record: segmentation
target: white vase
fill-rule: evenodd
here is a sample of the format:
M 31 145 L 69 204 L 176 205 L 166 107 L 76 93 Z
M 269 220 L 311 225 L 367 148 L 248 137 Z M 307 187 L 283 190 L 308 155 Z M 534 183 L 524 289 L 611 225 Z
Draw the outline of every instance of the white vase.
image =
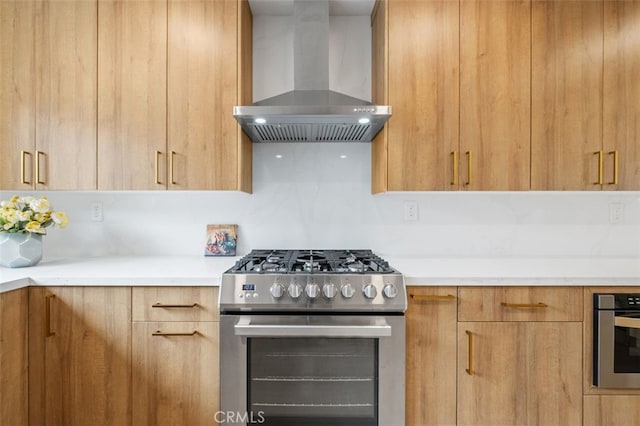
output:
M 0 266 L 14 268 L 32 266 L 40 262 L 42 258 L 42 235 L 31 233 L 12 233 L 0 232 Z

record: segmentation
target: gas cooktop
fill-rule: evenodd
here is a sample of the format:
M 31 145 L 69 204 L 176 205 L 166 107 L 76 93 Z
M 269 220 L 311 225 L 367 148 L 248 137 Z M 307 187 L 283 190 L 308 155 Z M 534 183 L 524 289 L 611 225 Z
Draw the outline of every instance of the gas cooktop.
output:
M 347 273 L 378 274 L 393 273 L 397 272 L 385 261 L 370 250 L 254 250 L 237 262 L 227 273 L 277 273 L 281 274 L 312 273 L 319 273 L 342 274 Z
M 384 260 L 369 250 L 253 250 L 223 274 L 220 290 L 219 305 L 222 313 L 237 311 L 260 312 L 320 311 L 325 312 L 403 312 L 406 308 L 406 290 L 402 274 L 393 268 Z

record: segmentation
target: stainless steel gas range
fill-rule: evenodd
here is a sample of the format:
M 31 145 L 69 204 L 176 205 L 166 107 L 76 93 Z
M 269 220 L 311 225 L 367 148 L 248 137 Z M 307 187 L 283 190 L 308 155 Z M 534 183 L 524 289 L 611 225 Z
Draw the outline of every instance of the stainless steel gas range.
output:
M 369 250 L 254 250 L 223 275 L 220 291 L 220 342 L 221 412 L 224 418 L 216 419 L 223 424 L 231 425 L 380 426 L 404 426 L 405 346 L 405 326 L 406 294 L 403 275 Z

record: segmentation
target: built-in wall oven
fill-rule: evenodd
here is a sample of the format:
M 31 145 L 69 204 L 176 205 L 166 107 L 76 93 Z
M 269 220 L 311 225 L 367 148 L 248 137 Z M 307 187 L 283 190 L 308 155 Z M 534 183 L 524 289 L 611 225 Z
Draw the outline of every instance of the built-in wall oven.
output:
M 368 250 L 254 250 L 223 275 L 220 293 L 220 342 L 221 410 L 223 417 L 216 420 L 228 425 L 382 426 L 404 426 L 405 324 L 406 294 L 402 275 Z
M 594 323 L 593 384 L 598 387 L 613 388 L 640 388 L 640 293 L 624 293 L 622 294 L 594 294 Z

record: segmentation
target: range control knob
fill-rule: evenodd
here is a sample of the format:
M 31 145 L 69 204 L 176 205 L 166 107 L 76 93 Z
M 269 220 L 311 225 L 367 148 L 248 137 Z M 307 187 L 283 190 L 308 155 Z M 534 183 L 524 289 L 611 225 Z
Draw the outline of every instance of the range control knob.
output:
M 363 293 L 365 297 L 369 299 L 373 299 L 376 297 L 377 293 L 376 287 L 372 284 L 368 284 L 363 287 Z
M 319 295 L 320 291 L 320 287 L 316 284 L 315 283 L 311 283 L 306 286 L 305 291 L 307 295 L 310 299 L 314 299 L 315 298 Z
M 294 299 L 296 299 L 300 297 L 302 293 L 302 287 L 298 284 L 294 282 L 292 282 L 288 287 L 287 291 L 288 291 L 289 296 Z
M 331 299 L 336 296 L 337 290 L 336 286 L 332 283 L 328 283 L 323 286 L 323 293 L 326 298 Z
M 383 288 L 383 295 L 387 298 L 392 299 L 396 297 L 397 295 L 397 291 L 396 287 L 392 284 L 386 284 Z
M 351 284 L 347 283 L 341 287 L 341 293 L 344 298 L 351 298 L 355 294 L 355 290 Z
M 285 291 L 285 289 L 283 285 L 276 283 L 275 283 L 270 287 L 270 292 L 273 297 L 277 299 L 282 297 Z

